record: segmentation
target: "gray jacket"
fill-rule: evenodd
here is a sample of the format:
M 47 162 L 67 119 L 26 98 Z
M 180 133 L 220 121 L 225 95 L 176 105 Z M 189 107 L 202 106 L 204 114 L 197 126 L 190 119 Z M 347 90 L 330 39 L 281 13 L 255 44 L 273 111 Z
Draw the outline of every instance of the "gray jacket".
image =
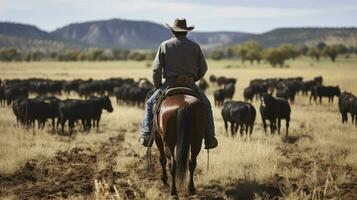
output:
M 174 37 L 161 43 L 156 55 L 153 65 L 153 78 L 155 87 L 160 87 L 162 84 L 162 78 L 175 78 L 181 75 L 185 75 L 192 76 L 196 81 L 200 79 L 204 76 L 207 71 L 207 65 L 201 49 L 199 45 L 183 36 L 178 37 Z

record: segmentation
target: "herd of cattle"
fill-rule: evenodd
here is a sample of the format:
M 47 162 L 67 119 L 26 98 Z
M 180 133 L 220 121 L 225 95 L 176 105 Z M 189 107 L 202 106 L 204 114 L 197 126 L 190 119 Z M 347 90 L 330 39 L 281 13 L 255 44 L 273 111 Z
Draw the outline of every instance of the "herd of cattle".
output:
M 0 80 L 0 106 L 11 106 L 18 122 L 25 128 L 35 127 L 35 121 L 42 130 L 47 120 L 51 121 L 52 129 L 64 132 L 65 126 L 68 121 L 68 129 L 71 134 L 77 121 L 81 126 L 83 131 L 88 131 L 93 127 L 99 128 L 99 123 L 103 109 L 112 113 L 113 109 L 109 96 L 116 97 L 116 103 L 122 105 L 144 106 L 146 95 L 155 87 L 149 80 L 142 78 L 137 81 L 131 78 L 113 78 L 102 80 L 95 80 L 91 79 L 85 80 L 80 79 L 70 80 L 56 80 L 32 78 L 28 79 L 10 79 Z M 289 100 L 292 105 L 297 94 L 306 95 L 310 94 L 309 101 L 313 100 L 317 103 L 321 101 L 323 97 L 327 97 L 332 104 L 335 95 L 339 97 L 339 107 L 343 123 L 347 122 L 349 113 L 357 127 L 357 97 L 347 92 L 341 92 L 338 86 L 323 86 L 323 77 L 319 76 L 305 82 L 302 77 L 284 78 L 253 79 L 243 91 L 244 101 L 232 101 L 236 88 L 236 78 L 218 77 L 213 75 L 209 77 L 209 83 L 218 87 L 213 93 L 214 101 L 216 106 L 223 106 L 221 113 L 227 131 L 229 122 L 231 126 L 230 129 L 233 136 L 239 129 L 241 136 L 244 132 L 252 134 L 257 111 L 251 103 L 254 99 L 261 101 L 260 112 L 265 133 L 267 129 L 266 120 L 270 122 L 271 133 L 280 132 L 281 120 L 286 120 L 286 134 L 288 134 L 291 110 Z M 201 89 L 205 91 L 209 86 L 207 80 L 201 79 L 198 84 Z M 69 99 L 69 94 L 76 94 L 83 99 Z M 62 100 L 54 96 L 63 94 L 68 96 L 66 100 Z M 29 98 L 29 93 L 38 95 L 34 98 Z
M 214 91 L 213 95 L 216 106 L 223 106 L 221 113 L 224 123 L 227 132 L 229 122 L 231 125 L 231 134 L 235 135 L 239 128 L 241 136 L 245 132 L 251 135 L 253 130 L 254 123 L 256 116 L 256 111 L 254 107 L 251 103 L 254 98 L 261 101 L 260 110 L 262 121 L 265 132 L 267 131 L 266 119 L 270 122 L 270 127 L 271 133 L 275 133 L 276 129 L 280 135 L 281 120 L 286 120 L 286 135 L 288 135 L 288 131 L 290 120 L 290 116 L 291 110 L 289 102 L 293 104 L 295 100 L 295 96 L 299 93 L 306 96 L 310 93 L 309 102 L 313 100 L 317 103 L 322 103 L 322 98 L 327 97 L 329 103 L 333 103 L 334 96 L 339 97 L 339 108 L 342 118 L 342 124 L 348 121 L 348 113 L 351 115 L 352 121 L 357 127 L 357 97 L 350 93 L 346 92 L 341 93 L 339 86 L 323 86 L 323 76 L 316 77 L 312 80 L 304 81 L 303 77 L 281 78 L 255 79 L 251 80 L 249 86 L 243 89 L 243 93 L 244 101 L 231 101 L 235 91 L 235 87 L 236 79 L 233 78 L 219 77 L 212 75 L 209 79 L 212 84 L 216 84 L 219 88 Z M 274 92 L 276 97 L 273 96 Z
M 25 128 L 35 127 L 35 121 L 38 125 L 38 128 L 43 129 L 47 120 L 52 121 L 52 127 L 55 131 L 60 125 L 63 133 L 65 125 L 68 121 L 68 129 L 71 134 L 74 128 L 75 122 L 80 122 L 83 131 L 88 131 L 93 127 L 99 128 L 99 124 L 103 108 L 111 113 L 113 109 L 109 96 L 115 96 L 117 104 L 144 106 L 145 98 L 148 92 L 154 88 L 153 84 L 146 79 L 139 79 L 137 82 L 130 78 L 114 78 L 103 80 L 94 80 L 90 79 L 86 80 L 76 79 L 77 80 L 64 81 L 45 79 L 32 78 L 30 79 L 14 79 L 0 80 L 0 106 L 11 106 L 18 122 Z M 68 97 L 72 92 L 85 99 L 70 99 L 60 100 L 56 95 L 66 94 Z M 29 98 L 29 94 L 33 94 L 38 95 L 34 98 Z

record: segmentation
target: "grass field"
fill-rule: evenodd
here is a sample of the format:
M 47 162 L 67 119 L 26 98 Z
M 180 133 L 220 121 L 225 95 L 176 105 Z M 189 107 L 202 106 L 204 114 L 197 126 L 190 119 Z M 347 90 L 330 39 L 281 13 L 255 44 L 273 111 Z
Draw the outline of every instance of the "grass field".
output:
M 276 195 L 282 199 L 357 199 L 357 128 L 350 123 L 342 125 L 336 99 L 333 105 L 328 105 L 326 98 L 322 105 L 310 105 L 306 96 L 299 95 L 292 109 L 290 136 L 286 138 L 278 135 L 264 134 L 260 117 L 258 113 L 252 138 L 231 137 L 225 133 L 219 107 L 213 108 L 219 147 L 210 152 L 210 170 L 206 171 L 206 152 L 202 151 L 199 157 L 197 174 L 195 179 L 198 187 L 197 199 L 269 199 Z M 28 188 L 37 191 L 46 191 L 48 180 L 40 176 L 36 182 L 26 185 L 13 177 L 24 172 L 24 168 L 30 163 L 36 163 L 36 166 L 51 166 L 50 180 L 57 180 L 56 177 L 67 173 L 63 169 L 90 176 L 91 184 L 94 185 L 94 179 L 116 186 L 118 193 L 131 197 L 153 199 L 166 199 L 168 190 L 160 184 L 159 174 L 160 170 L 156 169 L 154 175 L 145 173 L 145 149 L 138 145 L 139 127 L 144 111 L 139 108 L 119 106 L 115 105 L 113 114 L 104 113 L 103 117 L 101 131 L 85 134 L 79 133 L 71 138 L 51 134 L 46 130 L 33 133 L 22 130 L 16 126 L 15 118 L 10 108 L 0 108 L 0 196 L 11 198 L 26 197 L 18 193 L 29 194 Z M 238 78 L 234 100 L 242 100 L 242 92 L 252 78 L 283 77 L 302 76 L 306 81 L 322 74 L 325 85 L 339 85 L 342 91 L 347 90 L 357 94 L 357 58 L 339 59 L 335 64 L 326 59 L 316 63 L 308 58 L 287 62 L 288 68 L 272 68 L 266 63 L 252 65 L 238 61 L 208 61 L 209 69 L 207 77 L 212 74 Z M 0 63 L 0 79 L 38 77 L 56 79 L 90 78 L 101 79 L 112 77 L 151 77 L 151 70 L 147 62 L 74 62 L 63 63 L 51 62 L 29 63 Z M 92 170 L 77 169 L 73 167 L 81 164 L 80 160 L 65 166 L 52 160 L 58 157 L 58 152 L 65 152 L 62 159 L 77 155 L 73 149 L 83 149 L 84 155 L 95 155 L 97 160 L 85 162 Z M 70 192 L 63 198 L 104 198 L 106 185 L 97 185 L 96 190 L 86 193 Z M 206 93 L 211 100 L 215 86 L 211 86 Z M 254 102 L 255 109 L 259 110 L 259 102 Z M 57 174 L 53 168 L 62 169 Z M 12 180 L 7 182 L 2 177 Z M 154 163 L 159 166 L 157 158 Z M 119 136 L 125 139 L 116 140 Z M 37 199 L 37 195 L 29 196 Z M 35 176 L 41 173 L 36 171 Z

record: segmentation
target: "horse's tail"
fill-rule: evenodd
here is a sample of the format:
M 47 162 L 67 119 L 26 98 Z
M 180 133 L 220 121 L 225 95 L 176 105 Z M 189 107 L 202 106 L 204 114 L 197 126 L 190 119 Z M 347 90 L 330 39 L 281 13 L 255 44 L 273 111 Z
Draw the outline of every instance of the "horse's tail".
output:
M 186 104 L 178 109 L 177 116 L 177 134 L 176 157 L 176 185 L 179 187 L 183 186 L 185 183 L 188 166 L 188 162 L 190 150 L 190 139 L 189 137 L 191 133 L 192 125 L 192 115 L 190 105 L 186 103 Z

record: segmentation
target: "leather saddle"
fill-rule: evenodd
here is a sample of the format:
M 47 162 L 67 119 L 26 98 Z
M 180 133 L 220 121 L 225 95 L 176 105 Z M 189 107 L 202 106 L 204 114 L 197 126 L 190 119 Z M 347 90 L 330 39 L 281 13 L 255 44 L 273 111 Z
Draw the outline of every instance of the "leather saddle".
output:
M 197 92 L 196 92 L 190 88 L 186 87 L 174 87 L 166 90 L 163 94 L 159 96 L 153 108 L 154 120 L 154 129 L 158 130 L 159 126 L 157 122 L 157 117 L 161 107 L 162 103 L 167 97 L 176 95 L 181 94 L 183 94 L 193 96 L 198 99 L 200 99 L 200 98 Z

